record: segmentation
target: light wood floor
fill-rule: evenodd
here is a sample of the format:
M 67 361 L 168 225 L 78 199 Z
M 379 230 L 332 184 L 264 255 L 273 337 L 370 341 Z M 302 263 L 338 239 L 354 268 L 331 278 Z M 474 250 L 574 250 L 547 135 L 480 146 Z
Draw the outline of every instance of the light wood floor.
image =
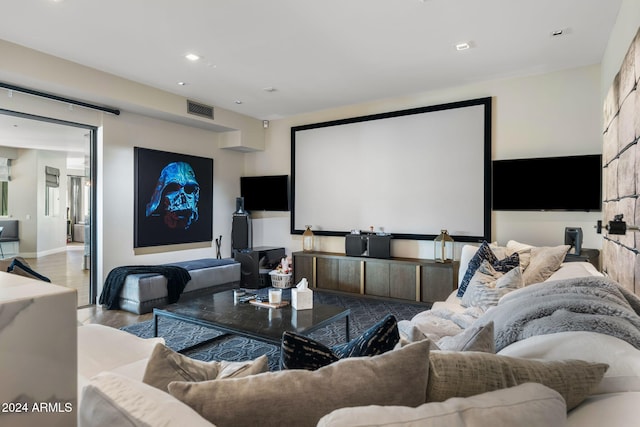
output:
M 89 305 L 89 294 L 90 274 L 89 270 L 83 269 L 84 246 L 82 243 L 72 243 L 67 246 L 67 251 L 36 258 L 25 258 L 29 265 L 37 272 L 51 279 L 51 282 L 55 284 L 76 289 L 78 293 L 78 306 Z
M 90 271 L 83 269 L 84 245 L 80 243 L 72 243 L 67 246 L 67 251 L 36 258 L 25 258 L 31 267 L 39 273 L 51 279 L 52 283 L 76 289 L 78 297 L 78 321 L 84 324 L 97 323 L 118 328 L 131 324 L 151 319 L 152 313 L 141 316 L 124 311 L 116 310 L 103 310 L 101 306 L 89 305 Z

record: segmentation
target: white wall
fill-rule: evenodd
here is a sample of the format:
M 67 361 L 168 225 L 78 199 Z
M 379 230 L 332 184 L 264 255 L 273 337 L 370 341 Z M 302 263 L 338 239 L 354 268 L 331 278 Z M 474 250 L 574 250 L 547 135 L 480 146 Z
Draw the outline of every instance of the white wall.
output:
M 66 153 L 42 150 L 38 150 L 36 155 L 37 159 L 36 171 L 37 183 L 37 190 L 35 193 L 37 208 L 37 257 L 66 250 L 66 211 L 67 201 L 66 182 L 67 178 L 66 163 Z M 52 202 L 57 203 L 57 209 L 50 215 L 46 215 L 45 208 L 45 202 L 47 189 L 45 183 L 45 166 L 57 168 L 60 172 L 60 185 L 57 192 L 57 200 Z
M 12 97 L 0 96 L 0 108 L 64 120 L 98 127 L 97 168 L 97 222 L 96 226 L 98 253 L 93 255 L 97 261 L 98 295 L 105 277 L 112 268 L 121 265 L 152 264 L 215 256 L 214 242 L 166 246 L 134 251 L 133 246 L 133 147 L 137 146 L 206 157 L 214 158 L 213 237 L 223 236 L 222 256 L 230 257 L 230 233 L 232 213 L 235 209 L 235 199 L 239 194 L 239 178 L 243 173 L 243 154 L 220 146 L 239 149 L 262 148 L 264 143 L 264 132 L 262 121 L 221 109 L 216 109 L 215 120 L 209 121 L 186 114 L 186 98 L 155 89 L 0 40 L 0 54 L 4 60 L 0 73 L 0 80 L 16 85 L 78 99 L 120 107 L 124 111 L 118 116 L 78 107 L 70 109 L 64 104 L 14 92 Z M 22 205 L 13 212 L 14 218 L 21 220 L 21 235 L 35 240 L 36 228 L 26 221 L 27 214 L 35 222 L 36 206 Z M 233 139 L 221 131 L 234 133 Z M 23 190 L 33 192 L 34 186 Z M 25 248 L 33 252 L 38 248 Z
M 600 131 L 602 90 L 610 70 L 619 66 L 618 50 L 624 52 L 630 40 L 632 21 L 638 22 L 639 0 L 625 0 L 621 9 L 625 22 L 615 29 L 603 65 L 607 75 L 602 76 L 597 65 L 537 76 L 484 82 L 329 110 L 272 121 L 263 141 L 262 121 L 217 109 L 215 125 L 221 128 L 242 130 L 240 135 L 232 132 L 234 138 L 201 128 L 207 125 L 180 112 L 186 99 L 117 78 L 98 71 L 0 41 L 0 53 L 4 59 L 0 79 L 15 84 L 97 102 L 101 101 L 126 110 L 166 118 L 162 120 L 125 112 L 120 117 L 79 108 L 70 111 L 54 102 L 38 100 L 15 93 L 12 98 L 0 97 L 0 107 L 92 125 L 99 126 L 98 169 L 98 277 L 103 279 L 112 267 L 125 264 L 165 262 L 214 255 L 215 249 L 211 246 L 166 247 L 137 253 L 133 251 L 133 149 L 135 145 L 214 158 L 214 236 L 223 235 L 223 255 L 229 256 L 230 220 L 235 198 L 239 193 L 239 175 L 290 174 L 290 127 L 298 125 L 488 96 L 493 97 L 493 159 L 595 153 L 601 153 Z M 564 226 L 581 226 L 585 234 L 585 247 L 601 248 L 601 240 L 592 228 L 601 213 L 529 212 L 501 212 L 493 214 L 493 239 L 503 243 L 510 238 L 541 245 L 562 244 Z M 289 215 L 285 213 L 255 214 L 254 225 L 254 244 L 285 246 L 288 252 L 301 250 L 301 237 L 289 235 Z M 396 241 L 393 245 L 394 256 L 432 257 L 432 242 Z M 318 249 L 343 252 L 344 238 L 319 237 Z M 219 148 L 219 144 L 264 147 L 264 151 L 244 154 Z M 15 216 L 24 219 L 30 209 L 21 207 Z M 330 165 L 318 165 L 318 173 L 330 172 Z M 532 183 L 528 177 L 522 177 L 523 191 Z M 179 125 L 173 121 L 180 121 L 191 126 Z
M 12 161 L 11 173 L 12 179 L 9 184 L 8 217 L 19 221 L 20 255 L 24 257 L 37 257 L 65 250 L 66 242 L 66 154 L 54 151 L 25 149 L 18 149 L 16 159 Z M 57 216 L 45 216 L 45 169 L 46 165 L 60 169 L 59 206 L 59 212 Z
M 17 158 L 12 161 L 11 172 L 12 180 L 9 184 L 8 197 L 8 214 L 11 219 L 19 220 L 20 250 L 22 254 L 35 254 L 37 251 L 37 203 L 35 191 L 37 187 L 37 152 L 34 150 L 19 149 Z
M 493 97 L 492 150 L 494 159 L 601 153 L 600 118 L 601 114 L 600 91 L 600 66 L 594 65 L 549 74 L 484 82 L 466 86 L 361 104 L 283 119 L 270 122 L 265 142 L 265 151 L 247 154 L 245 165 L 247 175 L 278 174 L 290 173 L 290 127 L 318 122 L 489 96 Z M 584 229 L 584 247 L 601 248 L 601 240 L 593 228 L 601 213 L 561 212 L 494 212 L 492 216 L 493 240 L 503 243 L 512 238 L 537 245 L 555 245 L 563 243 L 565 226 L 578 226 Z M 257 213 L 254 217 L 254 245 L 281 245 L 286 247 L 288 253 L 302 249 L 300 236 L 289 236 L 289 214 Z M 432 258 L 433 243 L 422 241 L 394 241 L 392 248 L 394 256 Z M 340 237 L 316 237 L 318 250 L 344 252 L 344 239 Z M 513 177 L 522 181 L 523 192 L 530 185 L 535 185 L 535 177 Z M 330 173 L 331 165 L 317 165 L 319 174 Z M 408 197 L 412 197 L 410 189 L 405 189 Z M 349 184 L 345 183 L 344 191 L 349 191 Z M 560 183 L 557 185 L 572 185 L 572 183 Z M 455 166 L 455 159 L 448 160 Z M 403 173 L 399 166 L 397 173 Z
M 230 238 L 232 213 L 235 209 L 235 199 L 239 194 L 239 180 L 243 166 L 243 153 L 217 148 L 218 133 L 181 125 L 129 113 L 124 113 L 119 116 L 105 116 L 103 129 L 102 174 L 98 181 L 102 211 L 102 245 L 104 249 L 104 269 L 108 272 L 112 267 L 134 263 L 145 264 L 171 262 L 209 257 L 215 257 L 215 247 L 210 241 L 207 245 L 199 244 L 179 245 L 164 247 L 133 249 L 134 226 L 134 175 L 133 150 L 135 146 L 204 157 L 213 158 L 214 177 L 213 210 L 213 237 L 223 236 L 223 256 L 230 256 Z

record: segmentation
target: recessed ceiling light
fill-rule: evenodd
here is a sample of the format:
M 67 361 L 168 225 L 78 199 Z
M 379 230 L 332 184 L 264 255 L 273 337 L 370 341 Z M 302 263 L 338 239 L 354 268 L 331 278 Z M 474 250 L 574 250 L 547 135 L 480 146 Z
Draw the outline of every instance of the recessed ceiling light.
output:
M 198 55 L 193 53 L 190 53 L 185 55 L 185 58 L 191 61 L 196 61 L 202 58 Z
M 241 100 L 235 100 L 234 103 L 239 105 L 243 103 Z
M 456 49 L 456 50 L 460 51 L 469 49 L 471 47 L 469 42 L 462 42 L 455 45 Z
M 182 81 L 181 81 L 177 83 L 178 85 L 182 86 L 186 86 L 187 84 L 186 82 Z
M 266 87 L 262 89 L 266 92 L 275 92 L 277 89 L 275 87 L 269 86 L 271 87 Z
M 560 36 L 564 34 L 564 30 L 562 29 L 558 29 L 560 30 L 556 30 L 551 33 L 551 36 L 555 37 L 556 36 Z

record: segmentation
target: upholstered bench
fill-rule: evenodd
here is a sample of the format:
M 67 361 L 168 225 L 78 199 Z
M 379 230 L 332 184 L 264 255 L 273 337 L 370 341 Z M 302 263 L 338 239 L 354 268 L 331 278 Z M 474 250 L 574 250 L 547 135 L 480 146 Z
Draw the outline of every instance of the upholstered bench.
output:
M 180 266 L 189 271 L 191 279 L 186 285 L 181 298 L 189 297 L 209 292 L 210 293 L 218 292 L 234 288 L 239 286 L 241 273 L 240 264 L 232 259 L 220 259 L 209 258 L 166 264 Z M 126 279 L 120 294 L 120 309 L 139 314 L 151 312 L 153 308 L 165 306 L 168 302 L 167 278 L 158 274 L 129 274 Z

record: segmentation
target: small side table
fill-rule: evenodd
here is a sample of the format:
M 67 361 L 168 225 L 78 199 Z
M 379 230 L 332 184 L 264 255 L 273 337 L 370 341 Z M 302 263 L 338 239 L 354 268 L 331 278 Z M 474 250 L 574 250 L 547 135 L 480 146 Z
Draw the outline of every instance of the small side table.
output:
M 565 256 L 564 262 L 588 262 L 595 266 L 598 271 L 600 271 L 600 251 L 597 249 L 592 249 L 582 248 L 580 255 L 569 253 Z

